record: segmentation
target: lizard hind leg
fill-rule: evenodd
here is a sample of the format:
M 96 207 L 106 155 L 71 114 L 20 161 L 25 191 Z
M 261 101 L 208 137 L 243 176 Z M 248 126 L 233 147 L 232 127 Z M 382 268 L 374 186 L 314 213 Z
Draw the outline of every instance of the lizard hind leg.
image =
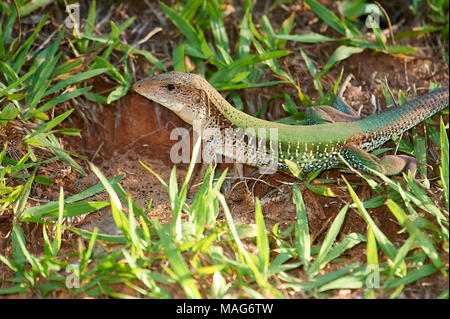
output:
M 354 110 L 351 106 L 346 103 L 343 98 L 343 94 L 351 79 L 353 75 L 349 75 L 344 82 L 341 87 L 335 101 L 332 106 L 318 106 L 307 108 L 305 111 L 305 116 L 307 121 L 310 125 L 330 123 L 339 122 L 352 122 L 360 120 L 361 118 L 358 112 Z
M 416 173 L 418 163 L 415 158 L 405 155 L 384 155 L 381 159 L 376 156 L 356 147 L 349 147 L 344 154 L 344 159 L 349 162 L 349 164 L 355 168 L 364 170 L 365 166 L 387 176 L 397 175 L 403 172 L 411 171 L 411 175 L 414 177 Z
M 383 168 L 383 173 L 388 176 L 393 175 L 397 175 L 403 172 L 411 171 L 411 175 L 414 177 L 416 175 L 418 162 L 415 158 L 405 155 L 386 155 L 381 158 L 381 164 Z
M 329 106 L 317 106 L 315 107 L 310 107 L 305 110 L 305 116 L 308 124 L 311 125 L 331 123 L 338 122 L 352 122 L 357 121 L 361 119 L 358 115 L 354 115 L 350 114 L 340 111 L 333 107 Z

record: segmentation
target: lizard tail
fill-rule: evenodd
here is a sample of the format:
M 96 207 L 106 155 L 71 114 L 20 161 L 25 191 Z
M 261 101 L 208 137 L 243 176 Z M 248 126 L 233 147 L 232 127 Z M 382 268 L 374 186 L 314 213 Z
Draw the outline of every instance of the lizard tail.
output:
M 388 110 L 380 114 L 368 116 L 361 121 L 366 134 L 375 135 L 379 141 L 383 140 L 386 141 L 394 134 L 398 135 L 408 130 L 428 118 L 440 111 L 449 105 L 449 87 L 446 86 L 432 91 L 424 95 L 415 98 L 398 107 L 392 107 Z M 378 147 L 374 145 L 370 148 Z

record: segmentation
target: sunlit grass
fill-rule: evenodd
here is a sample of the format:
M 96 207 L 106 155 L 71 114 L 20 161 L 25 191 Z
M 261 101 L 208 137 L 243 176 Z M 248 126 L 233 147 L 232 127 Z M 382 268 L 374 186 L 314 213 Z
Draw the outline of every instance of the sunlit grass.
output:
M 259 200 L 255 199 L 255 224 L 235 223 L 221 190 L 227 171 L 217 172 L 215 167 L 209 168 L 198 191 L 188 205 L 187 188 L 193 169 L 192 163 L 184 180 L 177 180 L 175 166 L 168 181 L 162 180 L 148 163 L 140 163 L 161 181 L 169 196 L 172 216 L 171 222 L 163 225 L 147 216 L 148 209 L 138 206 L 120 183 L 121 176 L 106 179 L 98 168 L 91 166 L 100 183 L 65 199 L 62 188 L 58 200 L 38 206 L 28 200 L 34 184 L 51 185 L 55 180 L 38 174 L 39 165 L 54 161 L 64 161 L 80 173 L 84 173 L 72 154 L 61 147 L 57 134 L 80 135 L 78 130 L 56 128 L 73 113 L 71 109 L 53 116 L 53 110 L 62 103 L 81 95 L 93 102 L 110 104 L 125 96 L 133 81 L 127 60 L 130 54 L 143 55 L 159 71 L 166 71 L 166 65 L 149 52 L 120 41 L 121 37 L 134 21 L 133 17 L 120 24 L 111 23 L 111 33 L 104 35 L 95 34 L 93 30 L 97 20 L 94 0 L 89 9 L 85 31 L 75 30 L 69 36 L 64 29 L 43 49 L 34 55 L 29 55 L 46 18 L 18 45 L 14 45 L 13 26 L 17 20 L 13 8 L 2 2 L 10 12 L 0 30 L 0 68 L 2 75 L 0 86 L 0 129 L 5 130 L 12 125 L 23 127 L 26 153 L 18 158 L 11 158 L 11 144 L 5 143 L 0 152 L 0 204 L 3 211 L 12 211 L 11 257 L 0 254 L 0 261 L 15 274 L 2 282 L 7 288 L 0 289 L 0 294 L 30 294 L 42 297 L 58 292 L 74 297 L 92 296 L 164 298 L 283 298 L 293 293 L 306 297 L 327 298 L 329 291 L 337 289 L 362 289 L 364 298 L 375 298 L 380 295 L 398 297 L 405 286 L 436 273 L 448 279 L 448 262 L 442 259 L 441 253 L 448 254 L 449 168 L 448 129 L 441 117 L 439 127 L 430 119 L 425 125 L 431 140 L 441 151 L 441 162 L 428 158 L 426 139 L 413 130 L 413 144 L 398 138 L 399 151 L 414 155 L 423 165 L 419 169 L 420 187 L 410 175 L 392 179 L 376 172 L 370 176 L 354 171 L 377 195 L 362 202 L 354 191 L 356 186 L 343 178 L 351 201 L 345 203 L 317 246 L 313 244 L 303 196 L 297 184 L 293 184 L 293 201 L 296 207 L 297 222 L 284 230 L 277 223 L 270 231 L 267 227 Z M 245 1 L 243 18 L 239 26 L 238 46 L 233 46 L 227 33 L 220 0 L 209 2 L 191 0 L 177 3 L 172 7 L 161 4 L 162 9 L 186 40 L 173 49 L 174 70 L 201 73 L 219 90 L 229 92 L 236 106 L 244 105 L 236 90 L 285 83 L 295 86 L 301 103 L 308 107 L 312 105 L 312 98 L 306 96 L 291 75 L 280 67 L 279 59 L 294 53 L 285 49 L 287 41 L 310 43 L 336 42 L 338 46 L 324 66 L 319 66 L 301 49 L 297 52 L 303 59 L 320 98 L 314 104 L 333 104 L 343 72 L 330 92 L 324 88 L 321 79 L 342 61 L 364 50 L 395 54 L 407 54 L 415 51 L 410 46 L 390 45 L 372 20 L 374 42 L 363 34 L 358 7 L 350 6 L 351 1 L 343 2 L 343 20 L 314 0 L 304 1 L 320 19 L 340 35 L 335 38 L 318 34 L 291 34 L 295 15 L 290 15 L 283 23 L 277 35 L 267 15 L 262 15 L 260 21 L 253 21 L 251 1 Z M 112 235 L 66 226 L 64 219 L 94 212 L 109 207 L 120 234 Z M 370 209 L 384 207 L 402 228 L 406 240 L 401 243 L 392 242 L 372 219 Z M 319 171 L 303 176 L 295 163 L 288 163 L 291 171 L 316 196 L 337 196 L 326 184 L 337 182 L 319 178 Z M 44 251 L 37 256 L 30 252 L 22 228 L 24 222 L 41 224 Z M 404 33 L 403 37 L 439 31 L 445 33 L 446 16 L 436 6 L 437 1 L 430 1 L 431 15 L 437 22 L 436 26 Z M 351 211 L 359 214 L 367 225 L 367 232 L 339 236 L 346 217 Z M 99 75 L 108 76 L 118 85 L 105 96 L 94 93 L 83 82 Z M 288 94 L 283 94 L 286 123 L 299 122 L 303 115 Z M 61 249 L 63 231 L 72 232 L 85 240 L 76 242 L 73 253 Z M 365 259 L 350 263 L 345 260 L 345 253 L 358 245 L 365 245 Z M 47 1 L 18 1 L 21 13 L 26 14 L 44 5 Z M 69 39 L 74 58 L 63 62 L 60 47 L 64 38 Z M 279 80 L 263 83 L 259 82 L 265 72 L 272 72 Z M 110 201 L 87 200 L 105 189 Z M 113 288 L 118 284 L 127 285 L 132 293 L 119 293 Z M 439 176 L 438 180 L 427 180 L 430 169 L 429 164 Z M 124 62 L 120 64 L 113 59 L 113 53 L 121 54 Z M 82 55 L 96 55 L 87 66 Z M 326 266 L 339 264 L 338 270 L 329 271 Z M 398 100 L 403 103 L 405 96 L 399 91 Z M 432 195 L 436 191 L 443 194 L 442 198 Z M 448 299 L 448 290 L 439 296 Z M 387 104 L 391 97 L 385 89 Z

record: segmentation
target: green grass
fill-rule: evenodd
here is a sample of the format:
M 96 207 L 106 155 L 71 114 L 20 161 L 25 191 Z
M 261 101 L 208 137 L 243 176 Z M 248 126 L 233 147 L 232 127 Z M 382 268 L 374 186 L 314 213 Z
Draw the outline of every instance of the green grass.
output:
M 292 292 L 304 298 L 328 298 L 335 289 L 361 289 L 365 298 L 382 296 L 398 297 L 406 286 L 436 273 L 448 281 L 448 262 L 442 258 L 448 255 L 449 168 L 448 127 L 441 118 L 438 126 L 431 120 L 426 121 L 426 131 L 432 141 L 441 151 L 440 162 L 429 159 L 427 140 L 414 129 L 412 144 L 402 138 L 395 138 L 399 151 L 416 156 L 420 163 L 419 174 L 423 187 L 407 175 L 392 179 L 376 172 L 369 176 L 355 171 L 362 178 L 360 183 L 352 183 L 343 178 L 349 200 L 342 199 L 342 207 L 328 228 L 322 241 L 315 244 L 302 193 L 296 183 L 292 185 L 297 221 L 285 230 L 278 223 L 268 230 L 259 199 L 255 199 L 254 224 L 235 223 L 221 189 L 228 171 L 219 172 L 210 166 L 193 201 L 187 201 L 187 188 L 194 166 L 189 166 L 185 180 L 178 181 L 175 166 L 168 181 L 163 181 L 147 163 L 140 163 L 157 177 L 169 195 L 172 221 L 163 225 L 147 216 L 152 207 L 140 208 L 119 182 L 123 175 L 107 179 L 97 167 L 90 165 L 100 183 L 67 198 L 61 187 L 58 200 L 40 206 L 30 205 L 30 192 L 37 182 L 43 187 L 55 183 L 54 178 L 39 174 L 39 166 L 55 162 L 65 162 L 78 172 L 84 174 L 76 155 L 63 149 L 58 138 L 61 134 L 77 136 L 80 131 L 68 128 L 58 129 L 58 125 L 71 116 L 73 109 L 63 110 L 58 106 L 78 96 L 94 102 L 112 104 L 127 93 L 133 81 L 128 62 L 129 55 L 141 55 L 152 65 L 152 69 L 166 70 L 165 64 L 149 52 L 121 42 L 121 38 L 135 21 L 133 17 L 118 25 L 111 21 L 109 34 L 94 34 L 96 1 L 92 1 L 84 30 L 60 31 L 55 39 L 39 51 L 34 50 L 47 17 L 24 39 L 15 38 L 14 25 L 17 21 L 15 9 L 3 1 L 0 5 L 7 18 L 0 29 L 0 129 L 4 132 L 14 124 L 24 128 L 22 139 L 26 153 L 15 158 L 11 143 L 5 143 L 0 151 L 0 203 L 2 212 L 12 212 L 11 256 L 0 255 L 0 261 L 15 274 L 1 282 L 0 294 L 25 294 L 44 298 L 62 291 L 69 297 L 106 296 L 117 298 L 225 298 L 284 298 Z M 318 17 L 334 31 L 333 35 L 311 34 L 291 35 L 294 14 L 284 20 L 277 34 L 266 13 L 257 21 L 253 21 L 251 0 L 245 2 L 243 18 L 238 27 L 237 45 L 233 45 L 227 30 L 221 1 L 186 0 L 171 7 L 161 3 L 162 9 L 185 39 L 172 50 L 174 70 L 190 72 L 189 65 L 206 77 L 216 89 L 229 92 L 236 106 L 244 105 L 237 90 L 283 83 L 294 87 L 302 104 L 307 107 L 312 106 L 312 99 L 303 93 L 299 85 L 280 65 L 280 59 L 294 53 L 285 49 L 288 41 L 315 43 L 331 42 L 337 45 L 326 64 L 320 67 L 300 48 L 298 53 L 302 58 L 320 97 L 315 104 L 332 104 L 343 74 L 343 69 L 331 90 L 326 89 L 321 80 L 342 61 L 365 50 L 390 54 L 410 54 L 414 48 L 388 44 L 379 28 L 373 25 L 373 41 L 362 30 L 365 1 L 345 1 L 340 4 L 343 14 L 343 20 L 314 0 L 304 1 Z M 109 206 L 120 235 L 109 235 L 68 226 L 65 219 L 84 215 Z M 430 7 L 428 19 L 435 25 L 400 35 L 406 37 L 448 30 L 448 3 L 436 1 L 415 1 L 411 10 L 417 12 L 421 5 Z M 336 197 L 330 186 L 339 181 L 320 178 L 318 172 L 303 175 L 295 163 L 288 163 L 291 172 L 316 196 Z M 370 214 L 373 208 L 384 208 L 401 227 L 405 240 L 398 244 L 385 235 Z M 42 224 L 43 252 L 36 255 L 30 252 L 22 228 L 25 223 Z M 107 76 L 117 84 L 105 95 L 94 93 L 84 82 L 97 76 Z M 349 213 L 358 213 L 367 225 L 367 231 L 342 235 L 342 228 Z M 281 122 L 300 123 L 303 115 L 289 94 L 281 94 L 288 116 Z M 62 249 L 62 231 L 71 232 L 83 238 L 71 252 Z M 46 1 L 17 1 L 21 14 L 29 14 L 45 5 Z M 346 253 L 358 245 L 365 245 L 365 259 L 349 263 Z M 362 185 L 371 187 L 374 196 L 362 202 L 354 189 Z M 93 201 L 88 198 L 106 189 L 110 201 Z M 265 72 L 271 72 L 280 80 L 260 83 Z M 126 285 L 133 293 L 117 293 L 116 284 Z M 426 179 L 430 169 L 429 164 L 439 176 L 437 180 Z M 70 53 L 71 58 L 63 61 L 62 49 Z M 404 103 L 405 95 L 398 91 L 398 100 Z M 87 64 L 83 58 L 92 54 L 93 60 Z M 386 88 L 385 94 L 387 105 L 391 98 Z M 440 297 L 449 298 L 447 290 L 440 293 Z

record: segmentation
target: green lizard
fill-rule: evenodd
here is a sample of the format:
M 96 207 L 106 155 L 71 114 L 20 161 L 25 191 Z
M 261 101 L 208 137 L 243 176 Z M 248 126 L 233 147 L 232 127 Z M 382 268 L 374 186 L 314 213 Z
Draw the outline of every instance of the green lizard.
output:
M 169 72 L 136 82 L 133 89 L 145 97 L 167 107 L 191 125 L 196 121 L 202 121 L 202 128 L 214 128 L 223 131 L 228 128 L 238 128 L 244 130 L 255 129 L 254 137 L 269 139 L 265 134 L 259 134 L 258 129 L 276 129 L 278 136 L 277 142 L 278 146 L 276 162 L 281 170 L 287 170 L 286 158 L 298 164 L 305 172 L 331 168 L 341 162 L 340 156 L 355 168 L 363 170 L 367 167 L 388 175 L 394 175 L 408 169 L 414 172 L 417 162 L 414 158 L 404 155 L 387 155 L 380 159 L 368 152 L 384 144 L 394 134 L 399 135 L 448 106 L 449 102 L 448 86 L 434 90 L 422 96 L 415 98 L 400 106 L 391 108 L 383 113 L 371 115 L 361 119 L 349 105 L 338 99 L 335 108 L 328 106 L 321 106 L 307 109 L 306 115 L 309 122 L 316 125 L 287 125 L 258 119 L 238 110 L 231 105 L 202 77 L 191 73 Z M 260 152 L 251 158 L 247 157 L 244 163 L 254 166 L 264 166 L 273 158 L 265 152 Z M 236 159 L 235 153 L 217 144 L 210 144 L 210 148 L 215 153 Z M 250 139 L 239 138 L 233 141 L 231 150 L 245 149 Z

